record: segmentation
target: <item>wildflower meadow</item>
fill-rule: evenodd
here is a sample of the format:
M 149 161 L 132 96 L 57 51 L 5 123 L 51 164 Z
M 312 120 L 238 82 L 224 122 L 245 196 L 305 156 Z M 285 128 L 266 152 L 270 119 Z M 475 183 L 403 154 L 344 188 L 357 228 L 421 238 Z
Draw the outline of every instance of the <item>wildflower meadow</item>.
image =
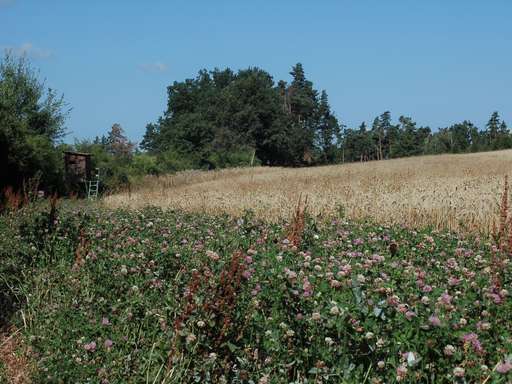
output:
M 512 274 L 505 226 L 497 229 L 493 239 L 425 229 L 416 231 L 402 227 L 348 221 L 340 214 L 322 218 L 310 218 L 304 205 L 297 207 L 292 222 L 266 223 L 248 212 L 237 218 L 149 208 L 138 210 L 109 210 L 100 206 L 54 201 L 6 213 L 0 220 L 2 319 L 17 342 L 14 353 L 23 360 L 24 371 L 36 383 L 335 383 L 475 383 L 508 383 L 512 378 Z M 0 377 L 6 377 L 13 368 L 6 358 L 0 364 Z

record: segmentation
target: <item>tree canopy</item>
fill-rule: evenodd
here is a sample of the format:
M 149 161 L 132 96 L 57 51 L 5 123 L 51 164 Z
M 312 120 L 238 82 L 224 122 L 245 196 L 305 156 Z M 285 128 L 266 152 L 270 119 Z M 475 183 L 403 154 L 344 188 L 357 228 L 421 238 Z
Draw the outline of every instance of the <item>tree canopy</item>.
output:
M 291 71 L 292 80 L 289 86 L 284 80 L 276 84 L 270 74 L 260 68 L 249 68 L 235 73 L 230 69 L 201 70 L 196 78 L 174 83 L 168 87 L 168 104 L 164 115 L 155 123 L 148 124 L 141 147 L 151 153 L 162 154 L 172 152 L 188 158 L 198 166 L 216 167 L 226 163 L 236 165 L 237 160 L 246 160 L 252 152 L 265 165 L 298 165 L 333 161 L 335 157 L 335 138 L 339 131 L 339 123 L 329 106 L 327 93 L 323 90 L 320 98 L 311 81 L 306 79 L 302 65 L 298 63 Z
M 0 189 L 9 186 L 19 188 L 25 180 L 35 177 L 39 177 L 43 186 L 54 189 L 61 184 L 62 166 L 60 152 L 56 150 L 56 146 L 65 133 L 64 122 L 68 111 L 62 96 L 58 96 L 54 90 L 45 88 L 44 83 L 40 81 L 25 57 L 17 58 L 7 52 L 0 64 L 0 161 L 2 165 L 0 173 Z
M 348 128 L 342 124 L 331 109 L 326 90 L 318 91 L 307 77 L 303 66 L 298 62 L 290 71 L 291 81 L 279 80 L 276 84 L 270 74 L 258 68 L 249 68 L 236 73 L 230 69 L 201 70 L 195 78 L 173 83 L 168 89 L 168 100 L 166 112 L 154 123 L 148 124 L 141 148 L 163 159 L 169 159 L 177 170 L 181 166 L 210 168 L 248 164 L 252 152 L 263 165 L 296 166 L 330 164 L 342 162 L 379 160 L 427 154 L 460 153 L 512 148 L 512 138 L 505 122 L 494 112 L 484 130 L 480 130 L 467 120 L 433 131 L 427 126 L 418 126 L 412 117 L 400 116 L 394 123 L 390 111 L 386 111 L 375 118 L 369 127 L 365 121 L 357 128 Z

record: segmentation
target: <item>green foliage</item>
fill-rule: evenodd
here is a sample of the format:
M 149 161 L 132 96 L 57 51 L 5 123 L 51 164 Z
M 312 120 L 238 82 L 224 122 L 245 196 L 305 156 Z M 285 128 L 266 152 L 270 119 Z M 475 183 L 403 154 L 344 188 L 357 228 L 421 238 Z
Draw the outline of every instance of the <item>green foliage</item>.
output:
M 486 144 L 488 148 L 493 150 L 511 148 L 512 146 L 512 138 L 505 122 L 500 119 L 498 112 L 493 112 L 486 126 L 486 130 L 484 133 Z
M 114 124 L 106 137 L 99 138 L 97 137 L 94 141 L 86 140 L 77 141 L 73 147 L 74 150 L 91 154 L 92 168 L 98 168 L 100 171 L 100 190 L 112 192 L 127 187 L 130 183 L 132 179 L 148 174 L 159 174 L 160 170 L 155 157 L 145 154 L 134 153 L 135 145 L 128 140 L 122 128 L 119 124 Z M 85 189 L 85 186 L 77 186 L 81 188 Z
M 259 165 L 260 161 L 254 157 L 255 155 L 254 150 L 249 148 L 245 150 L 241 149 L 232 151 L 223 152 L 218 152 L 212 153 L 208 159 L 214 168 L 244 167 L 251 165 Z
M 65 104 L 62 97 L 58 97 L 52 89 L 45 90 L 44 85 L 37 77 L 35 72 L 25 58 L 16 58 L 7 52 L 0 63 L 0 164 L 0 190 L 10 185 L 16 189 L 21 188 L 23 181 L 41 173 L 41 187 L 50 190 L 57 190 L 62 189 L 62 172 L 63 168 L 60 164 L 60 153 L 56 147 L 57 142 L 64 134 L 64 121 L 67 113 Z
M 469 121 L 464 121 L 445 128 L 441 128 L 436 132 L 432 132 L 429 127 L 417 127 L 415 122 L 410 117 L 400 116 L 397 124 L 392 124 L 390 112 L 385 112 L 374 120 L 371 131 L 367 129 L 364 122 L 358 130 L 350 129 L 345 129 L 341 140 L 339 141 L 343 155 L 344 161 L 363 161 L 384 159 L 413 156 L 425 154 L 463 153 L 512 148 L 512 138 L 505 122 L 501 121 L 497 112 L 492 115 L 486 130 L 481 131 Z
M 288 244 L 286 225 L 259 223 L 250 212 L 237 220 L 149 208 L 139 211 L 105 211 L 90 205 L 83 209 L 72 205 L 59 208 L 55 217 L 46 205 L 14 215 L 0 217 L 0 252 L 10 263 L 0 263 L 0 288 L 30 299 L 17 301 L 11 321 L 18 325 L 34 356 L 39 356 L 33 381 L 39 383 L 68 382 L 264 383 L 317 382 L 329 383 L 396 382 L 399 375 L 402 382 L 457 383 L 454 373 L 464 369 L 464 381 L 505 383 L 511 380 L 512 371 L 493 369 L 512 357 L 512 301 L 508 288 L 512 282 L 511 263 L 496 269 L 495 258 L 508 256 L 498 253 L 485 241 L 452 234 L 348 222 L 334 218 L 325 222 L 308 218 L 300 248 Z M 502 287 L 495 284 L 498 275 Z
M 74 212 L 77 214 L 59 215 L 59 207 L 55 198 L 46 201 L 34 203 L 17 211 L 8 213 L 0 218 L 0 309 L 0 328 L 9 323 L 11 314 L 26 303 L 26 294 L 22 289 L 24 284 L 33 271 L 37 274 L 37 268 L 57 262 L 55 258 L 64 255 L 68 255 L 68 262 L 73 260 L 73 254 L 78 244 L 81 230 L 87 226 L 88 217 L 82 212 Z
M 337 162 L 338 158 L 338 150 L 337 146 L 341 139 L 341 132 L 339 124 L 334 115 L 332 115 L 328 101 L 328 97 L 325 90 L 321 93 L 319 106 L 317 112 L 318 130 L 316 139 L 319 152 L 318 157 L 318 162 L 326 164 L 331 164 Z
M 132 168 L 134 174 L 139 176 L 148 175 L 160 175 L 162 172 L 162 168 L 159 164 L 158 159 L 156 156 L 145 153 L 136 153 L 133 157 L 131 165 L 131 170 Z
M 175 172 L 184 170 L 189 169 L 199 168 L 199 163 L 198 159 L 193 159 L 189 156 L 185 156 L 175 151 L 171 150 L 166 151 L 161 153 L 157 156 L 159 164 L 161 164 L 162 168 L 168 172 Z
M 106 139 L 106 148 L 109 153 L 115 158 L 121 160 L 130 160 L 134 150 L 135 145 L 128 140 L 120 124 L 114 123 Z
M 255 156 L 255 150 L 249 147 L 235 147 L 230 150 L 219 147 L 214 150 L 201 151 L 199 147 L 192 146 L 194 150 L 190 153 L 186 151 L 187 146 L 182 146 L 180 150 L 176 149 L 168 149 L 162 152 L 134 152 L 132 143 L 125 137 L 122 128 L 116 123 L 107 137 L 97 138 L 93 141 L 85 140 L 76 142 L 73 148 L 78 151 L 92 154 L 92 168 L 100 168 L 100 185 L 103 192 L 108 191 L 110 192 L 129 187 L 130 183 L 137 182 L 145 175 L 159 175 L 165 173 L 183 171 L 189 169 L 207 169 L 256 165 L 261 164 Z
M 293 80 L 289 87 L 282 80 L 276 87 L 271 76 L 266 72 L 257 68 L 251 68 L 235 73 L 229 69 L 208 71 L 202 70 L 195 79 L 188 79 L 183 82 L 176 82 L 168 88 L 168 107 L 163 117 L 153 124 L 148 124 L 141 148 L 157 154 L 169 151 L 179 153 L 201 167 L 217 167 L 230 166 L 231 163 L 240 164 L 239 160 L 230 160 L 229 157 L 238 157 L 237 153 L 255 151 L 256 156 L 263 164 L 276 165 L 293 165 L 310 164 L 317 160 L 325 162 L 334 160 L 334 141 L 327 136 L 335 136 L 338 124 L 328 105 L 327 94 L 323 94 L 322 105 L 318 102 L 317 92 L 310 81 L 306 80 L 302 66 L 298 63 L 291 72 Z M 315 159 L 312 155 L 316 153 L 318 148 L 314 138 L 318 135 L 323 137 L 322 159 Z
M 328 164 L 341 162 L 377 160 L 428 154 L 473 152 L 487 150 L 512 148 L 512 138 L 506 124 L 501 121 L 497 112 L 493 114 L 485 131 L 479 131 L 469 120 L 434 132 L 428 127 L 418 127 L 410 117 L 400 116 L 398 124 L 392 124 L 391 112 L 387 111 L 375 118 L 370 130 L 364 122 L 358 129 L 345 128 L 332 113 L 326 91 L 319 93 L 305 75 L 303 66 L 299 62 L 290 73 L 292 80 L 289 85 L 281 79 L 275 85 L 272 78 L 267 72 L 257 68 L 251 68 L 234 73 L 231 69 L 207 71 L 202 69 L 196 78 L 174 83 L 168 87 L 168 105 L 165 114 L 155 123 L 148 124 L 141 148 L 158 155 L 168 151 L 188 160 L 194 168 L 210 168 L 231 166 L 232 162 L 223 160 L 230 153 L 244 152 L 246 148 L 253 149 L 261 164 L 294 166 Z M 178 165 L 168 169 L 181 169 Z
M 168 98 L 167 109 L 157 122 L 148 124 L 141 145 L 142 153 L 137 151 L 135 144 L 130 141 L 119 124 L 114 124 L 109 132 L 100 138 L 79 141 L 73 147 L 59 143 L 64 134 L 64 123 L 67 113 L 63 99 L 50 89 L 46 90 L 25 58 L 17 59 L 7 53 L 0 64 L 0 164 L 0 190 L 12 185 L 18 191 L 27 180 L 38 178 L 46 192 L 84 191 L 84 185 L 64 185 L 62 150 L 76 150 L 92 154 L 93 167 L 101 170 L 101 189 L 111 191 L 127 187 L 134 181 L 148 174 L 154 175 L 191 169 L 209 169 L 257 165 L 299 166 L 388 159 L 426 154 L 462 153 L 512 148 L 512 137 L 508 128 L 497 112 L 493 113 L 485 129 L 481 131 L 468 120 L 434 132 L 428 127 L 418 127 L 411 117 L 400 116 L 396 124 L 392 122 L 391 113 L 387 111 L 375 118 L 370 128 L 363 122 L 359 128 L 347 128 L 340 123 L 331 109 L 326 90 L 318 92 L 307 78 L 303 66 L 299 63 L 292 67 L 290 84 L 282 80 L 275 83 L 271 75 L 264 70 L 254 67 L 235 72 L 230 69 L 200 70 L 196 78 L 174 83 L 167 88 Z

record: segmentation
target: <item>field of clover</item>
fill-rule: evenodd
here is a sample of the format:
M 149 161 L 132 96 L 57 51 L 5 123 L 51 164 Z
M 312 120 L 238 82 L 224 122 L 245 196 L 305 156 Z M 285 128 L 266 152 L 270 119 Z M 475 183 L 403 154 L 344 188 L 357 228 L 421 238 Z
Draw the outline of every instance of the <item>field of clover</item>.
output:
M 33 383 L 388 383 L 396 382 L 415 383 L 506 383 L 512 381 L 512 267 L 508 253 L 492 245 L 487 239 L 444 233 L 344 221 L 342 217 L 315 219 L 304 216 L 291 223 L 271 224 L 256 220 L 249 212 L 240 218 L 215 217 L 149 208 L 142 210 L 112 210 L 73 203 L 58 203 L 49 209 L 47 203 L 0 216 L 0 302 L 4 308 L 0 320 L 20 330 L 31 360 Z

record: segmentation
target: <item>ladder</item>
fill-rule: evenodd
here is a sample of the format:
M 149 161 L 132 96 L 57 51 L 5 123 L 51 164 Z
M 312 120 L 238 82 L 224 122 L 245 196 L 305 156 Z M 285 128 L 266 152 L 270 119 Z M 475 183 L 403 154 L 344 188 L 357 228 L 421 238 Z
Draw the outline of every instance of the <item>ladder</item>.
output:
M 93 200 L 97 199 L 98 195 L 99 187 L 99 179 L 100 175 L 99 168 L 97 168 L 96 171 L 95 179 L 94 180 L 90 180 L 85 182 L 86 184 L 87 197 L 89 200 Z

